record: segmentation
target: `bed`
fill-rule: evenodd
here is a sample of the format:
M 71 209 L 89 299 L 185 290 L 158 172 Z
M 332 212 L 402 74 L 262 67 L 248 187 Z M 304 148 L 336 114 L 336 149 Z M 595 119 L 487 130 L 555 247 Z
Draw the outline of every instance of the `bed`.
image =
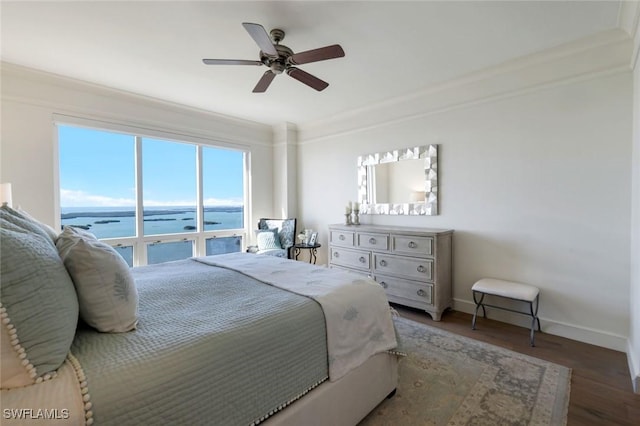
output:
M 243 253 L 189 259 L 130 269 L 122 267 L 120 260 L 106 245 L 82 231 L 66 228 L 60 236 L 25 214 L 2 207 L 2 341 L 2 424 L 41 424 L 44 419 L 60 424 L 126 425 L 130 424 L 317 425 L 355 425 L 395 389 L 397 382 L 397 342 L 384 290 L 371 280 L 350 273 L 286 259 Z M 107 286 L 109 294 L 97 294 Z

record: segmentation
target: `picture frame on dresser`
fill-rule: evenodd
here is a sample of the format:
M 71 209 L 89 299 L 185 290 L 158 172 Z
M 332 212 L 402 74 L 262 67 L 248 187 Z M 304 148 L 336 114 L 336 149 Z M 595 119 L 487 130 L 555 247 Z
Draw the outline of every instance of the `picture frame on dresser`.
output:
M 444 311 L 452 307 L 452 240 L 453 230 L 394 226 L 362 225 L 356 227 L 339 224 L 329 226 L 329 267 L 344 269 L 371 277 L 383 287 L 390 302 L 424 310 L 436 321 L 440 321 Z

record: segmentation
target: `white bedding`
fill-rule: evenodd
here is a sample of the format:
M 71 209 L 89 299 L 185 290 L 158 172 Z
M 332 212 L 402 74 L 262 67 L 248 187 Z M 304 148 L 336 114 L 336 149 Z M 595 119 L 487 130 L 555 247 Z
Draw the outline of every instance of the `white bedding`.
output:
M 348 272 L 270 256 L 241 253 L 196 258 L 199 262 L 234 270 L 271 285 L 314 299 L 321 305 L 325 315 L 329 361 L 329 376 L 331 381 L 336 381 L 375 354 L 396 348 L 397 342 L 387 298 L 383 288 L 373 280 Z

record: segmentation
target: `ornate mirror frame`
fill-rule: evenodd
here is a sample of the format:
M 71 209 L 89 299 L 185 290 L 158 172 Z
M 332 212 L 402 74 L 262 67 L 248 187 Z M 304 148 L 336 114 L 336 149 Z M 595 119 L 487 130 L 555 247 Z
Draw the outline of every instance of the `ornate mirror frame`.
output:
M 360 202 L 360 214 L 416 215 L 438 215 L 438 145 L 425 145 L 420 146 L 359 156 L 357 160 L 358 172 L 358 202 Z M 424 200 L 416 201 L 409 200 L 405 203 L 372 203 L 373 197 L 373 188 L 371 188 L 373 180 L 373 169 L 375 165 L 406 160 L 424 160 Z

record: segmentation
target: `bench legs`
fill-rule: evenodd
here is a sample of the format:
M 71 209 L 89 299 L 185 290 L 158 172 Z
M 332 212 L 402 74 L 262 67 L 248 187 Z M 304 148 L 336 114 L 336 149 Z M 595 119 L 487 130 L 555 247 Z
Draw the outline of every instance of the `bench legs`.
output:
M 480 293 L 480 300 L 477 300 L 476 291 L 473 291 L 473 298 L 476 305 L 476 306 L 472 322 L 472 330 L 475 330 L 476 320 L 478 311 L 480 307 L 482 307 L 483 315 L 484 318 L 486 318 L 486 311 L 484 306 L 482 302 L 483 302 L 485 294 L 484 293 Z
M 476 330 L 476 321 L 479 308 L 482 307 L 483 318 L 486 318 L 486 311 L 485 306 L 531 316 L 532 318 L 530 333 L 530 343 L 532 347 L 535 346 L 534 334 L 536 326 L 538 331 L 541 331 L 540 321 L 538 317 L 539 297 L 539 293 L 536 297 L 534 301 L 525 301 L 517 299 L 512 299 L 528 303 L 530 313 L 523 312 L 503 307 L 483 303 L 485 293 L 473 290 L 473 298 L 476 305 L 474 315 L 472 321 L 472 330 Z M 477 293 L 481 294 L 478 301 Z
M 534 333 L 536 322 L 538 331 L 541 331 L 540 323 L 539 319 L 537 315 L 539 304 L 539 293 L 535 300 L 535 310 L 534 312 L 533 302 L 528 302 L 530 307 L 530 311 L 532 318 L 531 328 L 530 335 L 531 347 L 535 346 L 534 341 Z

